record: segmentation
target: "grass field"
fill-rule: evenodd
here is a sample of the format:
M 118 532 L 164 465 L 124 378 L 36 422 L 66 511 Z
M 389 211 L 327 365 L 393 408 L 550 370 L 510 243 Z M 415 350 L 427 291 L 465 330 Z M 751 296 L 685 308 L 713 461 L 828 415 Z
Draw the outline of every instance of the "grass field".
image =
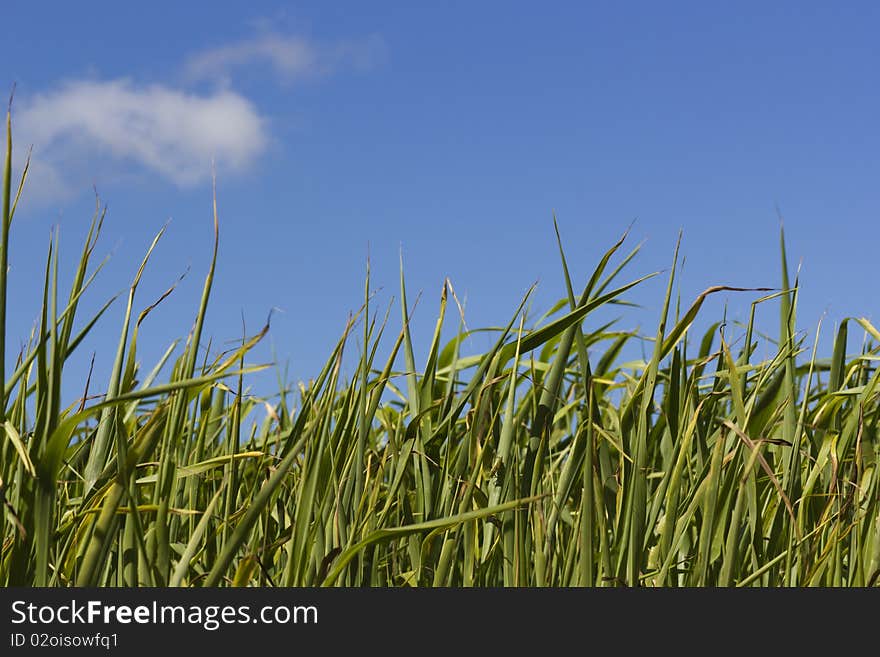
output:
M 676 249 L 656 330 L 647 337 L 586 321 L 646 279 L 620 280 L 638 250 L 623 250 L 623 239 L 608 250 L 587 282 L 570 280 L 560 239 L 561 301 L 537 322 L 525 322 L 524 304 L 510 311 L 486 353 L 464 355 L 467 334 L 462 327 L 451 341 L 440 340 L 457 300 L 444 284 L 434 338 L 427 353 L 414 354 L 403 275 L 396 317 L 375 310 L 368 277 L 363 302 L 315 378 L 263 401 L 246 393 L 256 370 L 245 358 L 266 331 L 242 338 L 239 348 L 223 353 L 211 349 L 202 328 L 212 289 L 214 263 L 206 275 L 200 305 L 179 324 L 184 347 L 145 367 L 138 362 L 139 326 L 150 309 L 135 294 L 148 258 L 133 264 L 129 296 L 89 317 L 78 314 L 81 297 L 101 268 L 91 261 L 104 216 L 98 208 L 72 280 L 59 283 L 57 241 L 48 247 L 39 326 L 18 354 L 9 349 L 6 303 L 10 226 L 22 187 L 12 175 L 10 135 L 4 169 L 0 255 L 0 443 L 0 585 L 42 586 L 874 586 L 880 576 L 880 511 L 877 466 L 880 332 L 866 319 L 850 319 L 839 325 L 830 359 L 815 353 L 816 332 L 796 332 L 797 281 L 789 279 L 783 238 L 779 289 L 751 291 L 752 319 L 743 328 L 717 323 L 700 336 L 690 330 L 708 295 L 733 288 L 709 288 L 693 301 L 675 298 Z M 63 408 L 61 394 L 70 357 L 97 323 L 118 322 L 120 335 L 109 381 L 89 383 L 96 398 Z M 768 338 L 754 324 L 755 308 L 764 303 L 779 307 L 779 321 Z M 626 345 L 647 338 L 650 349 L 644 362 L 620 364 Z M 357 373 L 347 381 L 340 375 L 343 351 L 360 342 Z

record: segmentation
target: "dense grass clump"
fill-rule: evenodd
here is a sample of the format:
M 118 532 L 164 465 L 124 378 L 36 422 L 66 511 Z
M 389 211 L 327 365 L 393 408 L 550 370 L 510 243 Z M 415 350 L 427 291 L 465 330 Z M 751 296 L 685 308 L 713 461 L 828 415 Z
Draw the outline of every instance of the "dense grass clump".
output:
M 410 308 L 401 276 L 399 331 L 383 341 L 391 321 L 374 313 L 368 279 L 364 305 L 343 331 L 326 364 L 313 380 L 264 401 L 246 394 L 252 368 L 243 361 L 266 329 L 229 353 L 214 354 L 203 344 L 202 327 L 211 290 L 217 243 L 216 207 L 213 258 L 186 342 L 144 373 L 137 359 L 138 328 L 152 306 L 138 313 L 137 287 L 150 253 L 133 273 L 109 381 L 100 397 L 62 408 L 61 391 L 69 358 L 111 305 L 82 320 L 76 315 L 81 298 L 98 270 L 90 264 L 104 216 L 98 208 L 66 298 L 59 298 L 57 239 L 50 242 L 38 328 L 21 352 L 6 359 L 6 299 L 10 225 L 22 185 L 12 186 L 10 136 L 4 172 L 0 256 L 0 404 L 0 585 L 193 586 L 731 586 L 876 585 L 880 571 L 880 506 L 878 502 L 878 331 L 864 318 L 841 323 L 831 359 L 822 361 L 795 330 L 798 284 L 789 282 L 783 240 L 781 288 L 754 300 L 750 320 L 734 340 L 722 323 L 695 337 L 690 330 L 708 294 L 731 288 L 709 288 L 689 306 L 673 299 L 677 249 L 656 331 L 648 337 L 585 321 L 647 278 L 619 283 L 621 272 L 637 251 L 618 257 L 623 239 L 608 251 L 584 286 L 576 291 L 560 244 L 564 299 L 536 324 L 526 323 L 526 296 L 486 352 L 464 356 L 468 331 L 442 345 L 450 286 L 443 284 L 434 339 L 425 357 L 416 359 L 409 329 Z M 753 309 L 767 301 L 780 306 L 778 338 L 759 337 Z M 355 377 L 340 376 L 343 353 L 354 334 L 362 345 Z M 646 340 L 651 348 L 643 362 L 619 364 L 627 343 Z M 847 354 L 849 328 L 865 333 L 860 353 Z M 380 342 L 390 354 L 377 363 Z

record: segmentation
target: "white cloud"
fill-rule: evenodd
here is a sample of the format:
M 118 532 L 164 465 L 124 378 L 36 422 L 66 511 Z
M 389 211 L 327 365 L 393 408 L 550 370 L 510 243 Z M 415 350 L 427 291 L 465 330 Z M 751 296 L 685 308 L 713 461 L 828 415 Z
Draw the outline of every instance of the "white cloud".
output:
M 132 164 L 153 172 L 181 187 L 193 186 L 210 178 L 213 160 L 220 171 L 240 172 L 249 167 L 267 146 L 266 123 L 250 101 L 229 89 L 201 95 L 161 85 L 138 86 L 127 80 L 68 82 L 51 91 L 24 99 L 17 112 L 15 132 L 18 144 L 32 144 L 34 148 L 31 175 L 36 193 L 43 197 L 64 195 L 73 186 L 79 186 L 83 181 L 71 179 L 84 161 L 95 160 L 106 171 L 123 171 Z
M 386 57 L 386 49 L 383 39 L 377 35 L 355 40 L 339 41 L 328 44 L 321 44 L 300 36 L 284 36 L 273 33 L 267 33 L 255 37 L 202 52 L 189 58 L 185 66 L 185 73 L 191 79 L 227 79 L 233 71 L 254 63 L 267 63 L 282 80 L 289 81 L 310 76 L 328 74 L 343 68 L 369 69 L 381 62 Z
M 284 84 L 310 76 L 321 76 L 345 69 L 367 70 L 381 63 L 387 55 L 383 39 L 375 34 L 365 38 L 321 43 L 299 36 L 287 36 L 265 30 L 256 36 L 195 54 L 183 63 L 183 88 L 164 84 L 143 85 L 129 79 L 79 79 L 61 83 L 46 91 L 29 96 L 21 93 L 15 107 L 16 169 L 20 171 L 28 145 L 34 148 L 24 200 L 51 201 L 73 197 L 97 185 L 102 190 L 107 184 L 152 173 L 180 187 L 190 187 L 210 179 L 213 163 L 220 175 L 246 171 L 269 145 L 268 122 L 251 101 L 231 88 L 229 81 L 233 74 L 269 69 Z M 198 93 L 185 88 L 200 79 L 216 83 L 211 91 Z

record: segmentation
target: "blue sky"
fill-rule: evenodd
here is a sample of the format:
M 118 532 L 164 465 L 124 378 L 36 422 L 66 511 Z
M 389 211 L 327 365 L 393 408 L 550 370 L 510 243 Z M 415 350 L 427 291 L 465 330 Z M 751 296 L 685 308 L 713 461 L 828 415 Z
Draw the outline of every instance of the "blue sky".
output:
M 272 347 L 296 380 L 315 373 L 362 296 L 367 252 L 381 305 L 397 296 L 398 256 L 402 247 L 411 298 L 423 291 L 415 326 L 424 345 L 433 327 L 440 287 L 446 275 L 466 302 L 469 327 L 506 323 L 529 284 L 540 281 L 534 305 L 538 315 L 564 292 L 551 218 L 557 212 L 574 276 L 584 282 L 602 253 L 633 222 L 631 244 L 646 240 L 642 254 L 628 270 L 631 277 L 669 266 L 679 228 L 683 231 L 681 292 L 687 303 L 709 284 L 779 287 L 777 205 L 785 219 L 792 267 L 802 260 L 800 326 L 811 331 L 824 314 L 827 345 L 835 322 L 852 314 L 876 319 L 875 270 L 880 199 L 880 91 L 878 87 L 880 8 L 876 3 L 748 2 L 491 3 L 119 2 L 42 3 L 7 0 L 0 43 L 5 85 L 17 84 L 14 111 L 16 152 L 35 146 L 33 175 L 12 232 L 11 349 L 35 320 L 49 228 L 58 224 L 69 272 L 94 206 L 93 184 L 110 209 L 98 253 L 114 253 L 89 298 L 87 309 L 126 287 L 155 232 L 172 219 L 143 282 L 136 307 L 146 307 L 189 266 L 190 273 L 144 327 L 141 348 L 145 367 L 189 328 L 211 249 L 211 160 L 216 161 L 222 246 L 208 330 L 218 343 L 239 336 L 242 316 L 252 332 L 278 307 L 262 360 Z M 666 281 L 657 279 L 630 296 L 645 308 L 626 312 L 622 327 L 654 326 Z M 122 303 L 80 356 L 96 350 L 99 371 L 111 361 Z M 723 311 L 744 319 L 754 295 L 718 295 L 704 308 L 707 321 Z M 771 333 L 779 325 L 770 308 L 760 322 Z

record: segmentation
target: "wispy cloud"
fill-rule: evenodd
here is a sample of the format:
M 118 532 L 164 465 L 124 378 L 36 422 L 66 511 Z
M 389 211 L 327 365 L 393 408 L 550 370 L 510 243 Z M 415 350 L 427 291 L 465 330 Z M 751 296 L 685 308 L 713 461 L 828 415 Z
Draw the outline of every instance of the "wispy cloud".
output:
M 131 163 L 153 172 L 181 187 L 192 186 L 210 178 L 212 160 L 220 170 L 242 171 L 252 164 L 265 148 L 268 142 L 265 121 L 251 102 L 233 91 L 223 90 L 208 94 L 196 94 L 161 85 L 139 86 L 125 79 L 108 81 L 81 80 L 67 82 L 50 91 L 25 99 L 17 113 L 17 141 L 34 144 L 32 177 L 38 178 L 30 188 L 40 190 L 42 196 L 64 196 L 72 186 L 83 183 L 71 178 L 78 162 L 95 159 L 110 167 Z
M 139 84 L 131 79 L 76 79 L 62 82 L 41 93 L 28 95 L 24 90 L 16 104 L 15 129 L 18 169 L 23 163 L 24 144 L 33 146 L 27 198 L 51 202 L 76 196 L 97 183 L 101 188 L 108 183 L 152 173 L 180 187 L 191 187 L 210 179 L 213 162 L 219 174 L 244 172 L 253 165 L 269 144 L 268 120 L 251 100 L 232 88 L 235 74 L 269 69 L 282 84 L 346 69 L 367 70 L 379 64 L 386 56 L 386 47 L 380 36 L 332 42 L 323 42 L 267 31 L 265 27 L 255 36 L 194 54 L 182 63 L 183 76 L 177 84 Z M 193 92 L 196 81 L 214 82 L 210 91 Z
M 185 73 L 189 79 L 212 79 L 227 80 L 236 72 L 252 64 L 267 64 L 282 81 L 289 82 L 301 78 L 328 74 L 341 69 L 349 68 L 367 70 L 381 63 L 386 56 L 386 47 L 382 38 L 376 34 L 361 39 L 319 43 L 304 37 L 267 33 L 198 53 L 189 58 L 185 65 Z

